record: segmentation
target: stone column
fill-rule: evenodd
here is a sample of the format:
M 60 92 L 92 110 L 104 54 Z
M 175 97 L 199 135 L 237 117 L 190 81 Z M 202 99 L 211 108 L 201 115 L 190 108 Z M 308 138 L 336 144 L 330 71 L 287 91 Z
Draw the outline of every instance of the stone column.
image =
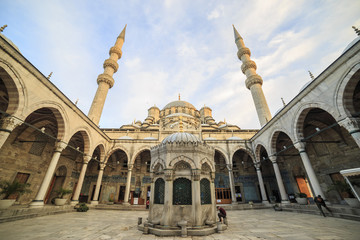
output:
M 229 182 L 231 191 L 232 203 L 234 204 L 238 203 L 236 201 L 235 189 L 233 173 L 232 168 L 232 164 L 228 164 L 226 165 L 228 170 L 229 176 Z
M 216 203 L 215 186 L 215 182 L 214 184 L 215 178 L 215 172 L 211 172 L 210 174 L 211 182 L 210 181 L 211 194 L 212 206 L 210 214 L 211 215 L 210 220 L 211 223 L 216 223 L 216 215 L 217 217 L 216 210 Z
M 165 184 L 164 209 L 163 207 L 164 211 L 162 217 L 160 221 L 160 225 L 166 226 L 170 226 L 170 221 L 173 209 L 172 210 L 173 200 L 173 173 L 172 169 L 166 169 L 165 172 Z
M 257 173 L 260 188 L 262 200 L 263 205 L 264 204 L 269 204 L 268 199 L 267 201 L 266 193 L 263 180 L 259 162 L 256 162 L 255 165 Z
M 97 205 L 99 202 L 99 194 L 100 188 L 102 181 L 103 174 L 105 166 L 105 164 L 104 163 L 100 163 L 100 168 L 97 180 L 94 196 L 91 202 L 92 205 Z
M 309 158 L 305 150 L 305 143 L 299 142 L 298 142 L 293 145 L 298 149 L 298 150 L 304 166 L 311 185 L 315 195 L 321 195 L 324 200 L 326 200 L 326 197 L 321 189 L 320 185 L 312 166 Z
M 59 159 L 61 155 L 61 152 L 66 148 L 67 144 L 63 142 L 57 142 L 55 146 L 55 150 L 52 158 L 43 180 L 36 196 L 34 200 L 30 203 L 30 207 L 40 207 L 44 205 L 44 199 L 50 185 L 50 183 L 52 179 Z
M 151 180 L 151 184 L 150 188 L 151 186 L 150 198 L 149 207 L 149 211 L 148 222 L 152 223 L 152 217 L 154 213 L 153 212 L 153 208 L 155 192 L 155 187 L 154 174 L 152 171 L 150 174 Z
M 348 117 L 343 120 L 339 122 L 339 125 L 345 128 L 350 134 L 353 138 L 356 143 L 357 143 L 358 147 L 360 147 L 360 119 L 358 118 Z
M 128 199 L 129 199 L 130 190 L 131 184 L 131 178 L 133 165 L 129 164 L 128 166 L 127 181 L 125 191 L 124 199 L 123 204 L 128 205 L 130 204 Z
M 281 203 L 285 203 L 285 204 L 289 203 L 287 193 L 286 193 L 282 178 L 278 165 L 276 161 L 276 156 L 270 156 L 269 158 L 272 162 L 278 185 L 281 197 Z
M 22 124 L 22 122 L 18 119 L 14 117 L 9 116 L 1 119 L 0 120 L 0 150 L 13 130 L 18 126 Z
M 200 183 L 200 176 L 201 170 L 199 169 L 193 169 L 192 172 L 193 176 L 192 177 L 192 190 L 193 210 L 193 217 L 195 225 L 196 226 L 201 226 L 203 225 L 202 220 L 202 214 L 201 199 L 200 192 L 201 194 Z
M 76 205 L 79 201 L 79 197 L 82 187 L 86 171 L 88 163 L 91 159 L 91 156 L 84 156 L 83 164 L 82 167 L 78 181 L 73 197 L 72 202 L 71 200 L 71 205 Z

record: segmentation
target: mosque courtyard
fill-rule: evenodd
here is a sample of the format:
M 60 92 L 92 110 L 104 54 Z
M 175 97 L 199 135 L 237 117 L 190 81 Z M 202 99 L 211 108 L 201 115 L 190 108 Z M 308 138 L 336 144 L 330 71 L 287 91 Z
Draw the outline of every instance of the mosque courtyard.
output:
M 276 212 L 271 209 L 258 210 L 228 211 L 229 227 L 225 232 L 219 233 L 204 237 L 190 237 L 186 238 L 176 237 L 157 237 L 153 235 L 145 235 L 141 232 L 137 230 L 137 223 L 138 217 L 146 218 L 149 212 L 145 211 L 92 210 L 84 213 L 74 212 L 47 216 L 2 223 L 0 225 L 0 239 L 5 240 L 11 240 L 32 239 L 36 240 L 69 239 L 102 240 L 129 239 L 127 240 L 144 239 L 290 239 L 294 240 L 321 239 L 359 239 L 360 233 L 359 222 L 331 217 L 325 217 L 313 215 L 288 212 Z

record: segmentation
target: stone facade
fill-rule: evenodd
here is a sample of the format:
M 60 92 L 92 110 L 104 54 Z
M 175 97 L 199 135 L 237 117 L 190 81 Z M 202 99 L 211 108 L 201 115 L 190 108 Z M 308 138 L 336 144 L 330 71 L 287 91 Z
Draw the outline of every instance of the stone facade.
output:
M 67 197 L 74 203 L 81 201 L 96 203 L 112 201 L 127 204 L 145 204 L 151 192 L 151 149 L 162 142 L 168 136 L 179 131 L 182 118 L 184 132 L 192 134 L 214 149 L 213 162 L 215 166 L 214 183 L 217 203 L 243 203 L 251 201 L 267 203 L 273 199 L 287 203 L 289 194 L 307 191 L 310 196 L 321 194 L 331 202 L 341 203 L 344 196 L 335 192 L 327 192 L 328 187 L 339 178 L 339 170 L 360 166 L 359 154 L 360 136 L 359 124 L 360 98 L 360 41 L 348 47 L 344 53 L 317 77 L 306 85 L 293 99 L 272 118 L 261 103 L 259 116 L 263 125 L 260 130 L 243 129 L 224 121 L 216 122 L 212 116 L 212 110 L 206 106 L 198 110 L 191 104 L 178 98 L 161 109 L 155 106 L 148 109 L 148 116 L 143 122 L 139 121 L 128 124 L 116 129 L 101 129 L 87 116 L 80 111 L 65 95 L 34 67 L 4 35 L 0 34 L 0 108 L 1 112 L 0 143 L 0 156 L 1 180 L 17 180 L 30 183 L 32 192 L 18 198 L 18 203 L 38 205 L 51 202 L 57 187 L 71 188 L 74 192 Z M 245 64 L 242 69 L 250 80 L 256 76 L 256 64 Z M 247 56 L 246 61 L 250 63 L 250 53 L 245 46 L 240 45 L 239 56 L 241 60 Z M 107 60 L 104 64 L 104 72 L 115 71 L 116 61 Z M 120 58 L 121 47 L 109 51 L 112 58 Z M 101 111 L 90 113 L 100 119 Z M 262 86 L 259 81 L 253 81 L 254 85 Z

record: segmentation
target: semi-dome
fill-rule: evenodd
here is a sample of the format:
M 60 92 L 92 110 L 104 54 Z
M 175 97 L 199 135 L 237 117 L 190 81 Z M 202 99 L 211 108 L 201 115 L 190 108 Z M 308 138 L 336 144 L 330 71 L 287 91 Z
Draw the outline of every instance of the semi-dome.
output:
M 183 132 L 176 132 L 178 133 L 174 133 L 166 137 L 162 142 L 163 144 L 170 143 L 201 143 L 201 140 L 197 137 L 192 134 Z
M 168 108 L 175 107 L 184 107 L 193 109 L 197 109 L 190 103 L 185 101 L 179 100 L 175 101 L 174 101 L 167 104 L 163 109 L 163 110 Z
M 14 48 L 20 53 L 21 53 L 18 47 L 8 38 L 3 34 L 0 33 L 0 36 L 6 41 Z

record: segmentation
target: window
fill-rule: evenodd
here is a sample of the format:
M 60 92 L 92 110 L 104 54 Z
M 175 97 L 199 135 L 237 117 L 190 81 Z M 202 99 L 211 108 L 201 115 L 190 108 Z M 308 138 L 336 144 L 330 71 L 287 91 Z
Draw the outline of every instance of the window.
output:
M 201 179 L 200 184 L 201 203 L 202 204 L 211 204 L 211 195 L 210 184 L 209 180 L 204 178 L 205 179 Z
M 41 156 L 46 145 L 48 141 L 47 135 L 40 133 L 36 135 L 35 140 L 32 145 L 29 151 L 29 153 L 34 155 Z
M 164 204 L 164 200 L 165 184 L 164 180 L 161 178 L 160 178 L 155 181 L 154 202 L 156 204 Z
M 177 178 L 173 183 L 173 205 L 191 205 L 192 203 L 192 197 L 191 182 L 189 179 L 183 178 Z

